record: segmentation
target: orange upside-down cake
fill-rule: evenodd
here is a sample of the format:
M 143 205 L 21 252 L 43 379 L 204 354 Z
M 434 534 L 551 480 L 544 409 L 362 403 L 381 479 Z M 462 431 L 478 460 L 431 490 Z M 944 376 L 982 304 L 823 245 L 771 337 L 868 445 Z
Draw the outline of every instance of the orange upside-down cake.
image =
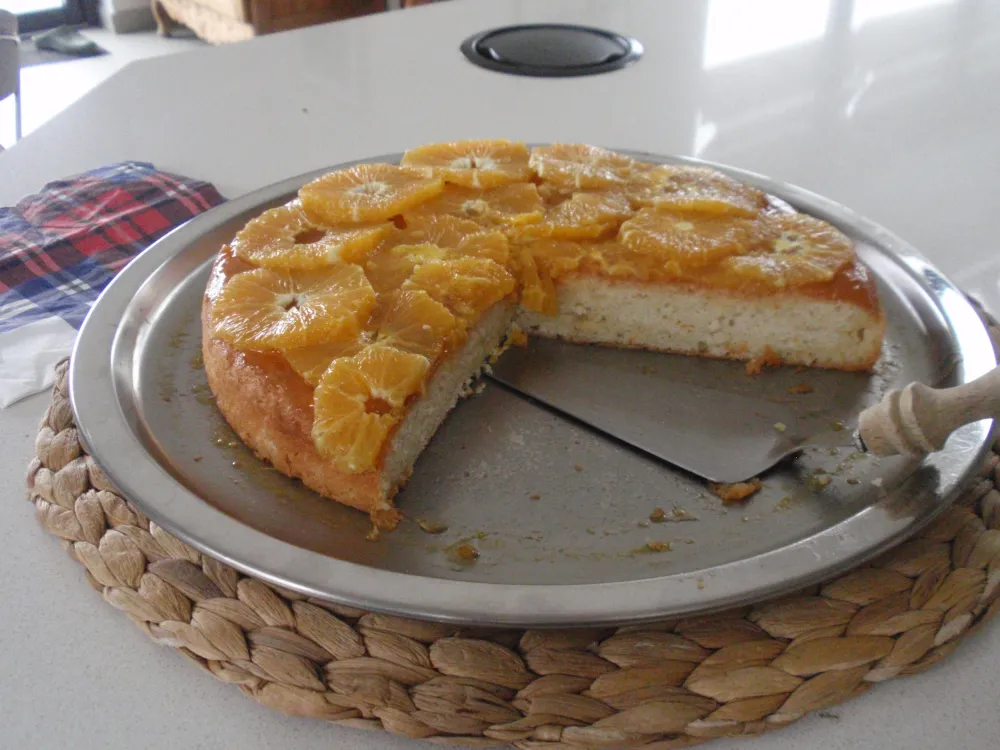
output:
M 530 335 L 701 356 L 851 370 L 869 370 L 879 357 L 885 325 L 874 283 L 847 236 L 821 220 L 774 206 L 762 191 L 704 167 L 651 164 L 590 145 L 555 145 L 533 148 L 505 141 L 472 141 L 419 147 L 406 153 L 400 165 L 364 164 L 330 173 L 302 187 L 293 201 L 253 218 L 218 255 L 203 305 L 203 353 L 209 384 L 227 421 L 258 456 L 327 497 L 370 513 L 377 526 L 390 529 L 400 518 L 391 501 L 430 438 L 485 364 L 508 343 Z

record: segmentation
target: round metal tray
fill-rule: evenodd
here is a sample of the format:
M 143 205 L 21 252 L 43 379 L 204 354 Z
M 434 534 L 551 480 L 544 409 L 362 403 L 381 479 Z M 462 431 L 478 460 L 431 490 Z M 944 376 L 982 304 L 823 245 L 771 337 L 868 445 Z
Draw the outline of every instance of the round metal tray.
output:
M 199 361 L 201 300 L 213 256 L 252 215 L 287 200 L 301 185 L 328 169 L 293 178 L 211 210 L 165 237 L 134 260 L 103 293 L 82 328 L 71 363 L 71 399 L 83 441 L 124 494 L 154 521 L 198 549 L 261 579 L 319 598 L 425 619 L 514 626 L 558 626 L 637 622 L 729 607 L 789 592 L 857 565 L 911 535 L 950 503 L 984 457 L 991 425 L 987 420 L 958 430 L 943 451 L 923 460 L 859 458 L 844 447 L 859 412 L 890 389 L 915 380 L 938 386 L 961 384 L 996 365 L 987 331 L 962 294 L 905 242 L 832 201 L 758 175 L 712 164 L 801 210 L 836 224 L 857 242 L 860 255 L 876 276 L 889 323 L 884 355 L 873 375 L 778 369 L 756 379 L 764 395 L 786 394 L 789 385 L 807 379 L 816 389 L 802 401 L 810 419 L 835 425 L 816 436 L 820 446 L 766 476 L 765 488 L 744 506 L 726 508 L 697 480 L 491 385 L 456 407 L 423 454 L 397 503 L 407 517 L 398 530 L 367 542 L 368 518 L 323 498 L 262 464 L 236 439 L 213 404 Z M 706 368 L 720 387 L 746 388 L 742 364 L 701 361 L 662 355 L 662 367 Z M 461 543 L 475 543 L 481 556 L 474 565 L 457 565 L 449 551 Z M 813 478 L 817 467 L 830 471 L 834 482 L 820 489 Z M 646 161 L 706 163 L 624 151 Z M 448 525 L 442 533 L 428 534 L 416 520 Z M 667 522 L 649 523 L 650 512 L 665 508 Z M 362 161 L 398 161 L 399 154 Z

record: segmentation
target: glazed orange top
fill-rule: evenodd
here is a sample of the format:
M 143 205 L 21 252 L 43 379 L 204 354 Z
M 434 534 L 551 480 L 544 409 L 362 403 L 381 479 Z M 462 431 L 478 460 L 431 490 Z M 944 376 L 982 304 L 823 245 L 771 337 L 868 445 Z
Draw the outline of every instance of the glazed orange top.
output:
M 725 290 L 748 297 L 787 294 L 843 300 L 874 310 L 878 305 L 873 286 L 849 239 L 824 221 L 775 208 L 761 191 L 706 168 L 648 164 L 590 145 L 557 145 L 535 148 L 505 141 L 472 141 L 425 146 L 406 152 L 401 165 L 365 164 L 328 174 L 302 187 L 295 200 L 252 219 L 226 248 L 206 297 L 211 335 L 241 352 L 258 352 L 283 359 L 313 390 L 313 438 L 318 451 L 345 472 L 358 473 L 377 468 L 395 428 L 440 363 L 464 342 L 468 332 L 488 309 L 505 300 L 548 315 L 557 312 L 556 286 L 569 277 L 594 276 L 623 283 L 674 284 Z

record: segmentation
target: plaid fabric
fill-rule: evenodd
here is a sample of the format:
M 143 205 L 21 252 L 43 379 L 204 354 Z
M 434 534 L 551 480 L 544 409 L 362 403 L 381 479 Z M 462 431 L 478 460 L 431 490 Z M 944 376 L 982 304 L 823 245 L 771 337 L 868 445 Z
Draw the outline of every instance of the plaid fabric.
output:
M 0 334 L 44 318 L 59 317 L 78 329 L 93 302 L 108 283 L 134 256 L 172 229 L 224 200 L 211 184 L 157 171 L 150 163 L 126 162 L 89 171 L 79 176 L 46 185 L 41 192 L 24 199 L 12 208 L 0 208 Z

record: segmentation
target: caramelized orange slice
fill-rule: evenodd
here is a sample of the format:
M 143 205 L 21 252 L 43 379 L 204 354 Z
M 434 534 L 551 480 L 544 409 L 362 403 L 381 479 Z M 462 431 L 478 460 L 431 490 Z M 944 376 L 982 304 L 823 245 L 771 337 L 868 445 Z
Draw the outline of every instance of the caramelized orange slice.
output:
M 237 257 L 259 266 L 281 269 L 315 269 L 343 262 L 353 262 L 373 248 L 389 231 L 391 225 L 385 224 L 347 228 L 335 228 L 322 225 L 312 220 L 305 212 L 297 200 L 286 205 L 269 210 L 252 220 L 237 235 L 231 246 Z
M 524 247 L 520 249 L 517 260 L 517 271 L 521 289 L 520 304 L 524 309 L 549 315 L 554 315 L 558 310 L 556 291 L 551 277 L 539 269 L 536 258 L 528 248 Z
M 504 140 L 473 140 L 423 146 L 407 151 L 400 164 L 418 170 L 426 176 L 441 178 L 446 182 L 472 188 L 485 189 L 526 180 L 531 176 L 528 164 L 529 152 L 525 145 Z
M 629 192 L 637 206 L 653 206 L 680 213 L 741 216 L 751 218 L 759 214 L 768 205 L 765 193 L 751 186 L 745 185 L 711 168 L 662 165 L 638 172 L 630 179 Z
M 314 393 L 314 422 L 312 432 L 314 442 L 321 455 L 330 460 L 339 470 L 356 473 L 376 468 L 382 449 L 409 402 L 421 392 L 430 362 L 423 356 L 376 344 L 355 355 L 334 360 L 322 377 Z
M 376 318 L 378 322 L 377 343 L 397 349 L 422 355 L 433 363 L 446 348 L 450 348 L 462 336 L 463 331 L 459 323 L 446 307 L 421 289 L 393 291 L 380 300 Z
M 493 261 L 483 258 L 462 257 L 462 258 L 431 261 L 416 267 L 411 276 L 402 286 L 403 290 L 422 289 L 464 321 L 476 320 L 481 313 L 513 292 L 515 287 L 515 280 L 506 268 Z
M 277 271 L 269 269 L 257 269 L 236 274 L 227 283 L 211 307 L 211 335 L 229 342 L 239 349 L 287 349 L 340 341 L 354 336 L 377 303 L 375 294 L 360 267 L 352 264 L 342 264 L 315 271 Z
M 593 239 L 602 235 L 615 232 L 624 220 L 628 219 L 633 213 L 630 202 L 624 194 L 612 192 L 577 192 L 570 198 L 548 211 L 542 222 L 524 228 L 523 235 L 527 236 L 536 235 L 542 237 L 547 236 L 557 239 Z
M 781 214 L 764 218 L 776 236 L 766 247 L 748 255 L 727 259 L 726 266 L 739 277 L 765 282 L 776 287 L 794 286 L 831 281 L 838 271 L 852 263 L 855 257 L 853 244 L 849 238 L 827 223 L 804 214 Z
M 533 149 L 529 163 L 539 178 L 562 190 L 605 189 L 617 186 L 623 186 L 636 168 L 637 163 L 629 157 L 602 148 L 580 144 L 571 145 L 555 144 Z
M 762 222 L 729 216 L 695 216 L 653 209 L 644 209 L 622 225 L 619 234 L 620 244 L 641 262 L 644 258 L 654 273 L 657 265 L 675 264 L 681 272 L 707 266 L 730 256 L 748 253 L 761 247 L 767 239 Z
M 472 221 L 448 215 L 441 216 L 413 216 L 405 231 L 401 233 L 407 243 L 422 244 L 432 244 L 448 251 L 449 257 L 470 256 L 488 258 L 502 264 L 506 264 L 509 258 L 509 242 L 507 236 L 500 231 L 484 227 Z
M 443 190 L 443 182 L 437 178 L 428 178 L 416 171 L 386 164 L 362 164 L 325 175 L 302 187 L 298 193 L 304 209 L 325 223 L 333 224 L 383 221 L 432 198 Z
M 508 262 L 510 257 L 510 248 L 507 236 L 500 231 L 488 231 L 466 236 L 449 254 L 453 257 L 474 257 L 488 259 L 505 266 Z
M 365 273 L 375 291 L 381 294 L 398 289 L 421 264 L 436 260 L 442 260 L 448 257 L 448 250 L 429 243 L 413 244 L 398 244 L 386 243 L 367 258 L 364 265 Z
M 316 386 L 329 365 L 337 358 L 350 356 L 359 352 L 367 346 L 369 342 L 367 334 L 361 330 L 355 335 L 346 337 L 340 341 L 284 350 L 282 354 L 296 372 L 310 385 Z
M 408 219 L 406 228 L 402 233 L 404 240 L 407 244 L 419 244 L 428 243 L 444 248 L 456 248 L 462 240 L 469 235 L 481 233 L 484 229 L 481 225 L 474 221 L 451 215 L 414 214 Z
M 448 215 L 473 221 L 482 225 L 518 225 L 540 221 L 543 215 L 544 206 L 534 183 L 516 183 L 484 191 L 449 185 L 440 195 L 403 214 L 407 224 L 430 215 Z
M 578 270 L 586 258 L 603 245 L 560 239 L 545 238 L 531 243 L 524 247 L 533 255 L 539 268 L 554 280 Z

